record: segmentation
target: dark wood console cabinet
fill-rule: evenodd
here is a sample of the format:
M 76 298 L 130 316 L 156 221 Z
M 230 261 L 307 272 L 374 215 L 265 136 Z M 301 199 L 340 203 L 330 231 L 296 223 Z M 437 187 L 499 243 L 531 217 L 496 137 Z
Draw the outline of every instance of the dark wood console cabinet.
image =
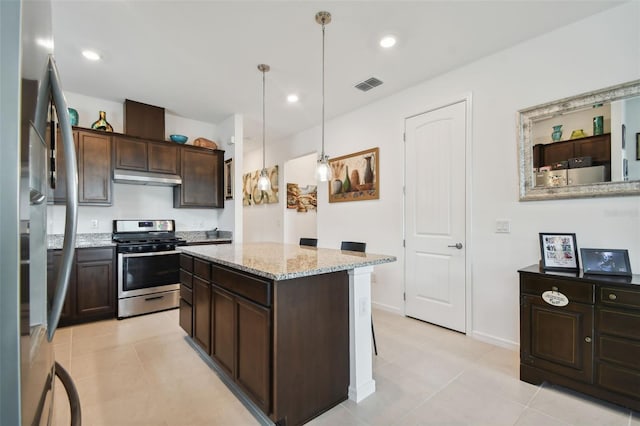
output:
M 535 385 L 547 381 L 635 410 L 640 410 L 640 275 L 635 275 L 631 278 L 622 277 L 551 272 L 541 272 L 536 264 L 520 270 L 520 326 L 521 354 L 520 379 Z M 567 306 L 554 306 L 543 300 L 542 295 L 546 291 L 562 293 L 568 300 Z
M 60 326 L 75 324 L 116 317 L 115 260 L 115 252 L 113 247 L 99 247 L 97 248 L 78 248 L 75 255 L 67 294 L 60 320 Z M 58 271 L 62 255 L 62 250 L 48 250 L 47 284 L 48 302 L 51 303 L 56 283 Z
M 278 425 L 300 425 L 348 398 L 349 379 L 348 276 L 346 271 L 278 281 L 271 280 L 185 254 L 181 254 L 181 286 L 184 292 L 180 305 L 180 325 L 223 373 L 261 410 Z

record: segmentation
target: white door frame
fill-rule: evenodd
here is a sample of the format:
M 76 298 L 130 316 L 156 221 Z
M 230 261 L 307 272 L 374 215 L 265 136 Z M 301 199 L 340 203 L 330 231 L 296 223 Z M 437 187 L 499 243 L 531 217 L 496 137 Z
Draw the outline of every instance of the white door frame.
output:
M 461 95 L 443 99 L 444 100 L 432 104 L 422 111 L 416 113 L 405 117 L 403 127 L 406 136 L 406 120 L 439 109 L 461 102 L 466 102 L 465 147 L 465 240 L 466 247 L 465 258 L 465 327 L 467 336 L 473 332 L 472 307 L 472 256 L 472 215 L 472 131 L 473 126 L 472 115 L 472 93 L 468 92 Z M 403 241 L 406 241 L 406 191 L 403 190 Z M 405 246 L 403 250 L 404 254 L 403 265 L 403 290 L 406 295 L 406 261 L 407 255 Z M 403 146 L 404 155 L 403 174 L 403 188 L 406 188 L 406 183 L 407 179 L 406 172 L 406 150 Z M 406 299 L 403 304 L 403 315 L 406 316 Z

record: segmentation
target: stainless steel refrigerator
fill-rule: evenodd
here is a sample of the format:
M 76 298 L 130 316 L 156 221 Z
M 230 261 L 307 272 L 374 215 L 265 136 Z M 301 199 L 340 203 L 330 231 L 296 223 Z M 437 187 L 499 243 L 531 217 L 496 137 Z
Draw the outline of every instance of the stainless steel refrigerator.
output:
M 0 5 L 0 58 L 2 62 L 2 74 L 0 80 L 0 135 L 2 149 L 0 153 L 0 225 L 0 425 L 46 425 L 52 422 L 55 377 L 60 379 L 69 396 L 72 424 L 80 425 L 80 408 L 78 396 L 70 376 L 54 359 L 53 339 L 68 286 L 74 252 L 77 217 L 77 171 L 70 119 L 51 48 L 42 41 L 52 40 L 51 0 L 1 0 Z M 47 294 L 47 195 L 55 181 L 55 147 L 63 146 L 67 160 L 66 181 L 67 195 L 63 257 L 55 289 L 50 298 Z M 59 128 L 61 137 L 55 137 Z

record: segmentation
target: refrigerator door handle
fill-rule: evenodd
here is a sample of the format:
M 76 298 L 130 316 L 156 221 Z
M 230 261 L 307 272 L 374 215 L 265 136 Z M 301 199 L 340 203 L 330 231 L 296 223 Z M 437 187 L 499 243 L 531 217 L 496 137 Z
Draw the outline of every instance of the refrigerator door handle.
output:
M 66 160 L 66 187 L 67 191 L 65 228 L 61 263 L 56 284 L 51 310 L 48 317 L 48 340 L 52 341 L 57 327 L 68 288 L 75 250 L 78 202 L 78 176 L 76 155 L 69 113 L 60 82 L 58 71 L 53 58 L 50 54 L 44 78 L 39 89 L 35 114 L 35 126 L 41 135 L 45 134 L 49 99 L 52 99 L 55 105 L 62 137 L 62 142 Z

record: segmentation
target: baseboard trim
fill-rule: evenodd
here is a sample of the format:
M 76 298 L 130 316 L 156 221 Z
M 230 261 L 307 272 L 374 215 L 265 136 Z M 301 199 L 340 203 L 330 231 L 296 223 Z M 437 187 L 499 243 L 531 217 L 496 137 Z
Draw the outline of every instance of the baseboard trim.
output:
M 480 332 L 476 331 L 472 331 L 471 333 L 468 333 L 469 336 L 477 340 L 507 349 L 515 351 L 519 351 L 520 347 L 519 343 Z

